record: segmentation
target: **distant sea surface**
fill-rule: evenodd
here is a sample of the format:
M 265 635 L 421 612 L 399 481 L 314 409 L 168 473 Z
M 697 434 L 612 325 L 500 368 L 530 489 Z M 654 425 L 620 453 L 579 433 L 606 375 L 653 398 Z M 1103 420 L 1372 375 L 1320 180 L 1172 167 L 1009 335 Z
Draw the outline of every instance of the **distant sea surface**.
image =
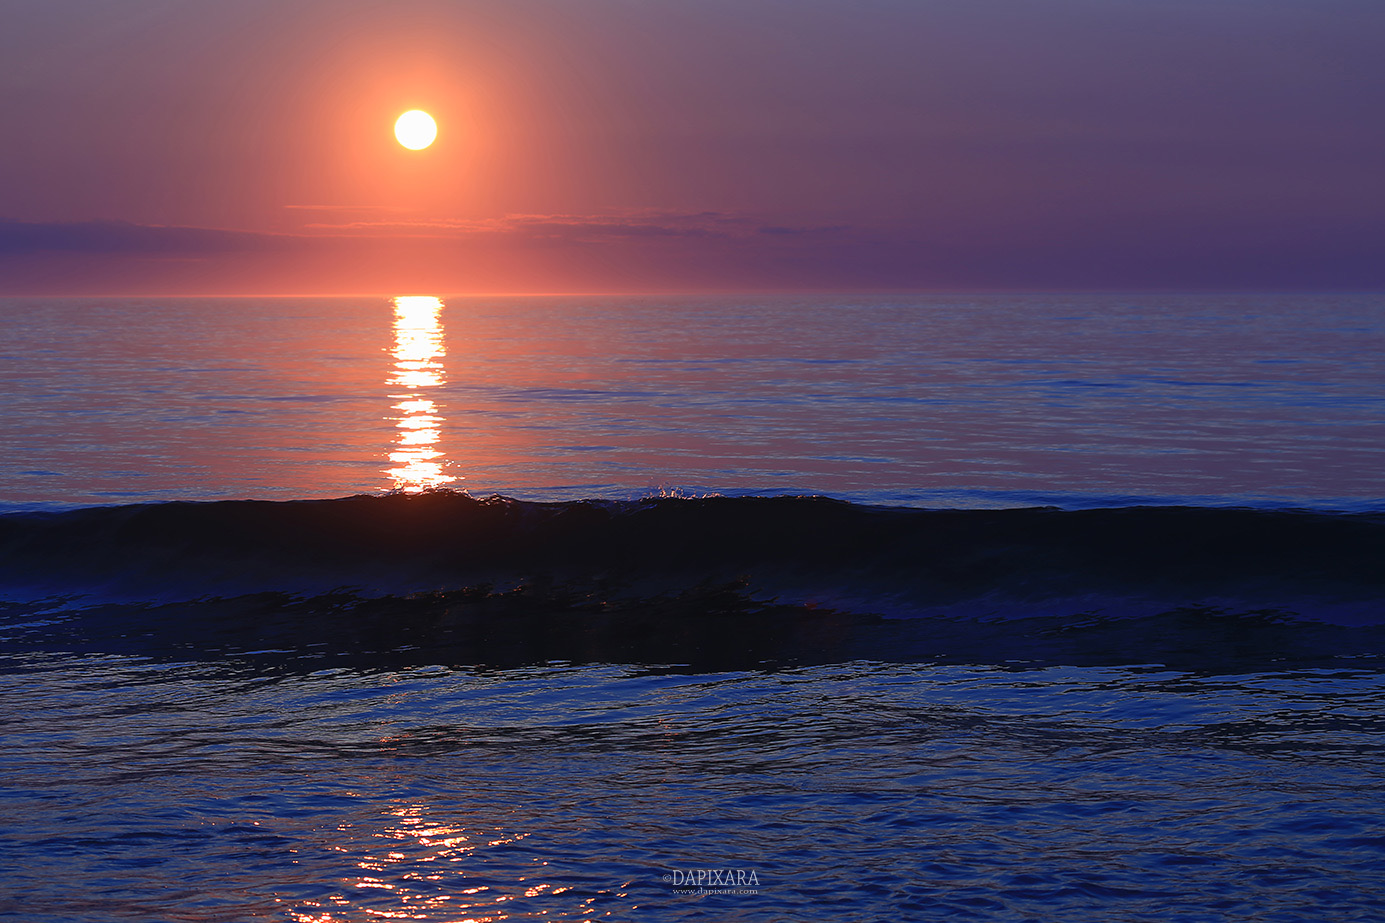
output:
M 757 920 L 1373 921 L 1385 918 L 1385 295 L 1111 295 L 138 299 L 0 299 L 0 917 L 32 921 Z
M 421 424 L 450 487 L 537 500 L 637 497 L 659 489 L 736 494 L 822 494 L 862 503 L 920 506 L 1118 506 L 1137 502 L 1299 506 L 1351 510 L 1381 509 L 1385 481 L 1385 299 L 1379 296 L 996 296 L 984 297 L 459 298 L 371 299 L 6 299 L 0 306 L 0 502 L 11 509 L 190 499 L 334 497 L 398 486 L 402 441 Z

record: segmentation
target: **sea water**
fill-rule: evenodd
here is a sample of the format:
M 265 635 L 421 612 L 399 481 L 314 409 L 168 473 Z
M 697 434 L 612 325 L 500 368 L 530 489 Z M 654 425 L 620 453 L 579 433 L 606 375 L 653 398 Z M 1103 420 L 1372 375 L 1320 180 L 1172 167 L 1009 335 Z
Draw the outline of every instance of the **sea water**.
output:
M 821 494 L 866 503 L 923 506 L 1120 506 L 1138 502 L 1309 506 L 1351 510 L 1380 509 L 1385 486 L 1385 300 L 1378 296 L 997 295 L 920 298 L 877 296 L 252 299 L 6 299 L 0 305 L 0 502 L 9 509 L 187 499 L 331 497 L 429 482 L 391 459 L 422 436 L 448 486 L 529 499 L 634 498 L 659 489 L 734 494 Z
M 11 299 L 0 302 L 0 792 L 0 916 L 39 921 L 444 920 L 1375 920 L 1385 916 L 1385 492 L 1382 487 L 1385 303 L 1379 296 L 997 295 L 954 297 Z

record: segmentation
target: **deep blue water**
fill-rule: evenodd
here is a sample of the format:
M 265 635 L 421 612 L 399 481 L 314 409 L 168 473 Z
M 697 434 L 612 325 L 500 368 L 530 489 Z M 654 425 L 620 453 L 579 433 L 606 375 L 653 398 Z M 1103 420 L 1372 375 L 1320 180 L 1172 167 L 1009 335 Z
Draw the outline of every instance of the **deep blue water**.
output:
M 985 298 L 713 299 L 175 300 L 5 300 L 0 526 L 0 916 L 29 921 L 685 920 L 1366 921 L 1385 917 L 1385 491 L 1381 490 L 1383 300 L 1374 296 L 989 296 Z
M 1375 920 L 1385 914 L 1385 835 L 1380 818 L 1382 722 L 1379 663 L 1220 675 L 1159 667 L 848 662 L 709 673 L 634 665 L 555 663 L 493 670 L 478 666 L 340 667 L 312 652 L 275 664 L 270 655 L 228 654 L 211 661 L 52 653 L 9 658 L 0 685 L 5 703 L 4 912 L 34 921 L 320 919 L 588 919 Z M 699 869 L 753 871 L 757 894 L 686 894 L 670 876 Z

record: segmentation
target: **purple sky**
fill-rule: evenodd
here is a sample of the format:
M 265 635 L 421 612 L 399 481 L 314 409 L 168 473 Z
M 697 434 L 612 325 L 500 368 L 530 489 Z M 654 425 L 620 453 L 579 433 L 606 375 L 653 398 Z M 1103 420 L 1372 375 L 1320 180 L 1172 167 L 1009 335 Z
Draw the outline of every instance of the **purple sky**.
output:
M 1381 0 L 939 0 L 827 2 L 808 0 L 482 0 L 475 2 L 7 0 L 0 16 L 0 292 L 383 292 L 944 288 L 1383 288 L 1385 283 L 1385 6 Z M 408 153 L 391 138 L 394 117 L 417 106 L 438 117 L 439 143 Z

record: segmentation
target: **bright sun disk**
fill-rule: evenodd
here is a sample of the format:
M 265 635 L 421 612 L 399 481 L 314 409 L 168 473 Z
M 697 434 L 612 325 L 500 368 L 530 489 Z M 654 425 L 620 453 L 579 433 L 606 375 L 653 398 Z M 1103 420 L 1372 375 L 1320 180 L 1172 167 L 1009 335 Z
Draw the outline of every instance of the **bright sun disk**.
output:
M 429 146 L 435 140 L 437 133 L 437 125 L 433 118 L 427 113 L 421 110 L 411 110 L 402 114 L 395 123 L 395 136 L 401 145 L 412 150 L 420 150 Z

